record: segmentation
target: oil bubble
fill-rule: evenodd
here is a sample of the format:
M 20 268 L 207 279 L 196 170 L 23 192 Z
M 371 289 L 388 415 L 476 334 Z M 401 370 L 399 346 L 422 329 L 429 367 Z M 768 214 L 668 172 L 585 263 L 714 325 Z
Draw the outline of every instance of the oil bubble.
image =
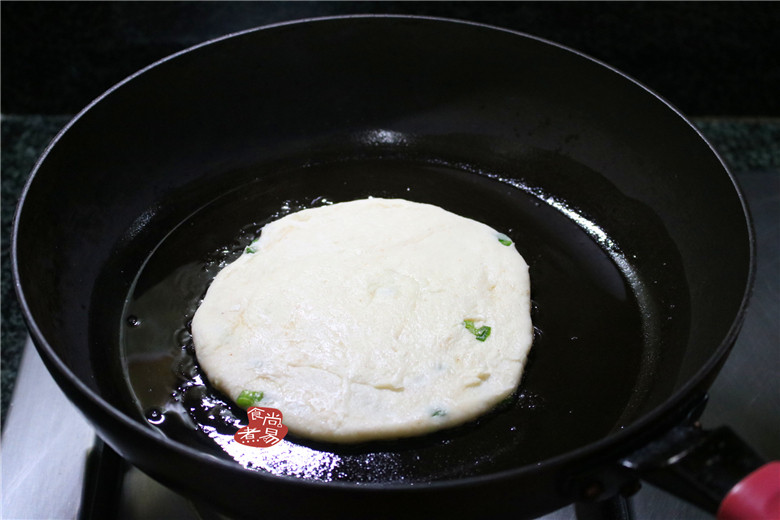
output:
M 136 327 L 140 325 L 141 323 L 140 319 L 134 315 L 129 315 L 126 320 L 127 324 L 131 327 Z
M 163 423 L 165 419 L 165 414 L 156 408 L 152 408 L 146 411 L 145 416 L 148 422 L 155 425 L 158 425 Z
M 190 341 L 191 343 L 192 338 L 191 334 L 186 327 L 178 329 L 175 333 L 175 339 L 177 343 L 182 346 L 186 346 Z

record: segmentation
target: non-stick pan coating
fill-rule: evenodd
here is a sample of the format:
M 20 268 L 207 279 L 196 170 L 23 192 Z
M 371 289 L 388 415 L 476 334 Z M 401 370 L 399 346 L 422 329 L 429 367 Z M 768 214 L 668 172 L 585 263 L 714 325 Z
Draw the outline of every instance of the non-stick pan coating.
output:
M 686 332 L 687 295 L 678 252 L 647 208 L 633 207 L 595 174 L 572 162 L 538 151 L 524 156 L 522 169 L 548 171 L 580 184 L 590 198 L 602 197 L 611 208 L 622 205 L 634 215 L 634 230 L 643 232 L 664 253 L 663 291 L 644 289 L 641 280 L 649 275 L 633 265 L 610 236 L 592 236 L 587 233 L 607 233 L 600 228 L 586 231 L 557 207 L 531 188 L 471 171 L 441 164 L 445 151 L 437 152 L 438 163 L 428 164 L 407 147 L 400 153 L 389 146 L 382 155 L 360 156 L 361 143 L 353 142 L 335 146 L 356 151 L 356 156 L 299 161 L 303 166 L 276 165 L 252 168 L 240 176 L 252 179 L 236 188 L 210 191 L 224 194 L 189 216 L 154 249 L 136 282 L 119 326 L 98 316 L 94 331 L 107 355 L 103 367 L 119 358 L 121 362 L 102 385 L 111 389 L 117 380 L 130 379 L 131 392 L 116 405 L 137 400 L 137 409 L 126 407 L 128 412 L 146 416 L 164 432 L 188 443 L 208 444 L 206 431 L 244 463 L 283 474 L 356 482 L 427 481 L 488 474 L 539 461 L 580 447 L 632 422 L 656 379 L 659 339 Z M 527 374 L 515 398 L 473 425 L 418 439 L 353 446 L 312 445 L 301 439 L 284 444 L 293 453 L 244 448 L 231 440 L 238 419 L 247 420 L 236 407 L 229 411 L 224 398 L 200 381 L 207 377 L 198 370 L 187 325 L 221 260 L 236 258 L 223 250 L 240 252 L 252 240 L 254 228 L 281 212 L 326 201 L 344 201 L 368 196 L 400 197 L 432 203 L 488 223 L 508 233 L 529 263 L 533 279 L 535 346 Z M 123 294 L 97 292 L 100 301 L 125 300 Z M 653 304 L 663 308 L 662 313 L 639 301 L 636 293 Z M 428 151 L 436 148 L 432 140 L 417 145 Z M 191 430 L 197 424 L 205 431 L 196 437 Z M 486 157 L 479 161 L 483 168 L 491 161 Z M 245 228 L 243 240 L 235 238 Z M 474 154 L 478 144 L 470 142 Z
M 36 341 L 55 377 L 114 447 L 141 468 L 191 494 L 213 490 L 214 500 L 241 512 L 264 493 L 290 498 L 304 491 L 317 500 L 390 500 L 400 507 L 410 495 L 431 507 L 444 496 L 456 509 L 465 505 L 458 488 L 493 489 L 498 508 L 518 500 L 533 514 L 572 499 L 559 489 L 562 469 L 597 453 L 619 453 L 634 446 L 630 440 L 677 411 L 684 400 L 707 386 L 735 336 L 750 274 L 750 236 L 742 202 L 721 162 L 688 123 L 665 103 L 613 70 L 557 46 L 517 34 L 476 25 L 424 19 L 371 17 L 323 20 L 251 31 L 172 57 L 118 86 L 82 113 L 47 152 L 28 187 L 16 222 L 15 257 L 21 297 Z M 142 415 L 151 411 L 133 402 L 124 369 L 127 351 L 120 340 L 142 331 L 176 338 L 158 343 L 151 352 L 182 352 L 160 394 L 187 380 L 174 374 L 187 357 L 179 324 L 151 326 L 155 318 L 137 301 L 178 268 L 202 261 L 237 237 L 242 226 L 267 220 L 288 204 L 304 206 L 374 195 L 435 203 L 508 232 L 531 266 L 537 341 L 516 401 L 473 424 L 424 438 L 354 447 L 317 446 L 291 439 L 345 462 L 331 471 L 275 478 L 202 453 L 214 450 L 194 430 L 175 433 L 176 441 L 166 440 Z M 204 290 L 207 278 L 200 277 L 188 291 Z M 194 232 L 191 247 L 183 247 L 188 225 Z M 511 484 L 513 499 L 499 499 Z M 228 476 L 241 484 L 220 484 Z M 376 484 L 384 491 L 364 491 Z

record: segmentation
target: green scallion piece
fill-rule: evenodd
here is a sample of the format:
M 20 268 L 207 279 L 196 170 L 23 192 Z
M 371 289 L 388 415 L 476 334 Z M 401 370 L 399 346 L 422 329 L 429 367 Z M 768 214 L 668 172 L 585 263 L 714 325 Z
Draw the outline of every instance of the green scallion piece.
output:
M 245 248 L 245 253 L 249 254 L 253 254 L 257 252 L 257 250 L 254 246 L 259 240 L 259 238 L 254 240 Z
M 475 335 L 476 339 L 483 342 L 488 338 L 491 332 L 491 327 L 487 326 L 483 326 L 477 329 L 474 324 L 474 320 L 464 320 L 464 325 L 466 329 L 470 332 Z
M 497 237 L 499 242 L 505 246 L 509 246 L 513 243 L 511 239 L 506 235 L 502 233 L 499 233 Z
M 436 409 L 432 414 L 432 417 L 446 416 L 446 411 L 440 409 Z
M 258 392 L 243 390 L 236 400 L 236 404 L 245 409 L 255 405 L 261 401 L 264 396 L 263 392 Z

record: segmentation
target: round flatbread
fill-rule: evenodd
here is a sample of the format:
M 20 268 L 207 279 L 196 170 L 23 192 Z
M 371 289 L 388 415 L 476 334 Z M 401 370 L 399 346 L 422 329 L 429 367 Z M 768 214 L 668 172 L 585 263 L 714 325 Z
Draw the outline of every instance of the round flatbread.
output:
M 213 385 L 244 406 L 250 403 L 279 409 L 291 433 L 320 441 L 354 442 L 419 435 L 472 420 L 495 406 L 517 388 L 533 338 L 528 266 L 509 239 L 487 225 L 454 214 L 436 206 L 395 199 L 370 198 L 300 211 L 265 225 L 258 240 L 215 277 L 191 324 L 198 362 Z

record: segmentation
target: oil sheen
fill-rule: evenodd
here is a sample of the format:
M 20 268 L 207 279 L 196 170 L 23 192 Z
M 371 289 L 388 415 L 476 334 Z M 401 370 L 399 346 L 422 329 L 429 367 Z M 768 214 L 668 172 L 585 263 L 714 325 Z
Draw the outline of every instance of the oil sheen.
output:
M 140 420 L 177 441 L 259 471 L 325 481 L 380 482 L 421 482 L 492 473 L 526 464 L 532 464 L 596 440 L 624 426 L 630 419 L 625 412 L 643 391 L 637 385 L 648 356 L 646 325 L 633 283 L 630 263 L 622 263 L 619 248 L 594 232 L 560 208 L 561 202 L 518 183 L 461 166 L 415 161 L 370 159 L 303 165 L 280 172 L 259 172 L 256 179 L 228 191 L 190 214 L 165 235 L 143 264 L 128 296 L 120 326 L 120 358 L 124 379 Z M 246 413 L 211 385 L 195 358 L 190 322 L 212 279 L 224 266 L 238 258 L 266 223 L 298 210 L 372 196 L 430 203 L 499 229 L 509 237 L 530 267 L 534 342 L 522 381 L 510 397 L 489 412 L 463 425 L 410 439 L 343 444 L 312 441 L 290 435 L 272 448 L 251 448 L 233 441 L 234 432 L 248 423 Z

